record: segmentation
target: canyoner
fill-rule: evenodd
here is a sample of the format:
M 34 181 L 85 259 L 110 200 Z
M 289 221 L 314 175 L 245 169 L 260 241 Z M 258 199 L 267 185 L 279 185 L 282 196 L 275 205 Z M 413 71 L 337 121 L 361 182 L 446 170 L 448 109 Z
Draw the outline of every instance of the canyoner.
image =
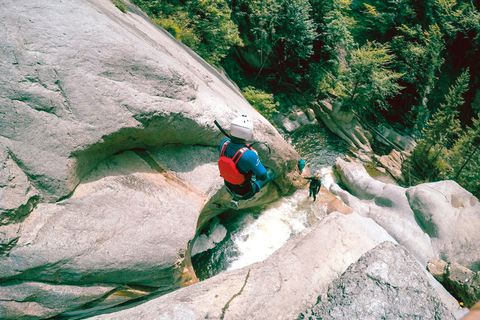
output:
M 232 197 L 230 204 L 235 209 L 239 209 L 239 201 L 245 201 L 251 199 L 271 181 L 274 179 L 274 173 L 270 168 L 266 168 L 260 160 L 257 151 L 252 147 L 256 142 L 249 145 L 247 142 L 252 140 L 254 127 L 251 119 L 244 114 L 232 120 L 229 135 L 215 120 L 214 123 L 227 138 L 223 140 L 220 146 L 219 153 L 218 167 L 225 184 L 227 190 Z
M 310 180 L 309 189 L 309 197 L 313 196 L 313 201 L 316 201 L 316 197 L 319 191 L 320 191 L 321 185 L 320 175 L 319 173 L 315 173 L 315 175 L 311 177 L 305 177 L 304 179 Z

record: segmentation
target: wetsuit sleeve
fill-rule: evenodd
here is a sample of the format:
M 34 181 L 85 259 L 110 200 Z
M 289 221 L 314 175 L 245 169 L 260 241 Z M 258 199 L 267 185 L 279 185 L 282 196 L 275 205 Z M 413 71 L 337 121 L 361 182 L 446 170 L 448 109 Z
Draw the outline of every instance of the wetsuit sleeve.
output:
M 247 150 L 242 156 L 239 165 L 240 169 L 246 172 L 252 171 L 256 175 L 258 184 L 259 188 L 263 187 L 264 185 L 272 179 L 264 166 L 260 160 L 256 152 L 251 150 Z
M 248 151 L 245 151 L 241 158 L 241 169 L 245 171 L 245 172 L 252 171 L 257 177 L 257 178 L 263 175 L 267 172 L 264 166 L 255 152 L 251 150 L 246 150 Z

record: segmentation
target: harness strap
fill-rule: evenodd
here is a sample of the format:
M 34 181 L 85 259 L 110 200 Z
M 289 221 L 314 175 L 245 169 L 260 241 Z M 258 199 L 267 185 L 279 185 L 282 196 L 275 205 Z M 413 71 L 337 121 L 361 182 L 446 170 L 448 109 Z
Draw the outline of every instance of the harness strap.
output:
M 248 150 L 248 148 L 244 147 L 240 149 L 239 149 L 232 159 L 232 160 L 236 165 L 237 163 L 240 159 L 244 152 Z
M 244 148 L 240 148 L 231 159 L 236 164 L 240 159 L 244 152 L 251 148 L 248 147 L 242 147 Z M 225 156 L 225 152 L 228 144 L 229 144 L 230 141 L 226 141 L 223 145 L 221 151 L 221 156 Z
M 227 141 L 223 144 L 220 155 L 223 156 L 224 156 L 225 151 L 227 146 L 230 141 Z

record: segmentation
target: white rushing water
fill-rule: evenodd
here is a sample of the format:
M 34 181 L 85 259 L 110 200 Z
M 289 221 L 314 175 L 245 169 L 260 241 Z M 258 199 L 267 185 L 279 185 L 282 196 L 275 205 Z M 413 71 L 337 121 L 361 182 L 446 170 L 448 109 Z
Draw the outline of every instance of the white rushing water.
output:
M 248 214 L 245 219 L 250 219 L 243 228 L 233 235 L 233 241 L 238 251 L 238 255 L 230 265 L 229 270 L 238 269 L 264 260 L 274 252 L 281 247 L 293 236 L 297 235 L 309 225 L 312 221 L 322 217 L 315 217 L 312 208 L 313 199 L 308 197 L 308 189 L 304 189 L 296 192 L 294 195 L 280 200 L 262 212 L 258 219 L 254 220 Z M 322 176 L 322 185 L 328 186 L 334 181 L 333 172 L 330 167 L 326 167 L 319 170 Z
M 313 210 L 313 199 L 308 197 L 308 187 L 297 191 L 293 195 L 281 199 L 261 211 L 242 212 L 234 225 L 235 229 L 230 234 L 217 217 L 210 223 L 208 230 L 198 237 L 192 249 L 192 257 L 210 249 L 226 251 L 228 270 L 238 269 L 264 260 L 281 247 L 293 236 L 298 234 L 313 222 L 324 217 L 326 213 Z M 334 180 L 332 167 L 325 167 L 317 170 L 322 176 L 322 186 L 329 187 Z M 216 248 L 217 244 L 221 242 L 226 237 L 230 237 L 229 246 L 222 248 Z
M 214 248 L 216 244 L 221 242 L 225 237 L 227 233 L 227 229 L 222 225 L 221 225 L 218 217 L 215 217 L 210 225 L 208 232 L 200 235 L 196 240 L 193 247 L 191 251 L 191 255 L 192 257 L 201 252 L 203 252 Z
M 275 251 L 288 241 L 288 239 L 297 234 L 306 228 L 310 211 L 307 197 L 308 193 L 304 190 L 296 192 L 293 196 L 281 200 L 269 208 L 262 212 L 258 219 L 249 221 L 242 230 L 233 235 L 233 240 L 238 253 L 236 260 L 232 261 L 228 270 L 238 269 L 264 260 Z M 247 215 L 244 219 L 251 219 L 251 216 Z

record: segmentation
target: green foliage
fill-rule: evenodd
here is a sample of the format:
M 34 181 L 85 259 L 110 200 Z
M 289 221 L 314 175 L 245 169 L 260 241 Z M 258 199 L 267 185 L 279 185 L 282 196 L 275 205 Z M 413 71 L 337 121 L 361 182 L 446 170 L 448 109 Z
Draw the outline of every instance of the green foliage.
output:
M 424 30 L 419 24 L 412 29 L 404 25 L 398 28 L 400 35 L 394 37 L 391 41 L 392 51 L 396 53 L 397 59 L 395 69 L 402 74 L 402 83 L 405 87 L 396 105 L 401 106 L 398 111 L 406 114 L 411 111 L 411 121 L 418 128 L 423 128 L 428 111 L 427 101 L 428 97 L 436 83 L 440 69 L 444 62 L 442 54 L 445 47 L 442 37 L 443 36 L 438 25 L 431 25 L 428 30 Z
M 402 88 L 396 81 L 403 75 L 393 71 L 389 68 L 394 58 L 390 53 L 388 46 L 372 42 L 368 42 L 367 44 L 358 49 L 354 50 L 351 54 L 350 60 L 343 79 L 345 90 L 343 94 L 344 100 L 344 105 L 349 107 L 361 113 L 365 111 L 372 112 L 380 110 L 386 110 L 389 106 L 388 99 L 398 94 Z
M 429 120 L 423 131 L 424 139 L 420 140 L 413 151 L 412 156 L 410 160 L 413 164 L 421 181 L 433 181 L 450 176 L 455 172 L 455 166 L 452 160 L 461 156 L 462 147 L 458 143 L 458 137 L 461 133 L 462 129 L 458 118 L 459 112 L 459 107 L 464 103 L 463 94 L 468 90 L 469 70 L 465 70 L 458 78 L 455 85 L 451 86 L 449 91 L 445 98 L 445 103 L 441 105 L 430 121 Z M 452 153 L 450 150 L 454 144 L 458 145 L 456 151 Z
M 278 18 L 281 7 L 281 4 L 274 0 L 251 0 L 247 1 L 236 1 L 232 3 L 232 14 L 239 27 L 240 35 L 244 42 L 246 49 L 253 47 L 259 56 L 260 64 L 254 67 L 260 68 L 264 65 L 271 54 L 276 41 L 276 28 L 278 24 Z
M 191 27 L 189 27 L 188 18 L 185 12 L 177 12 L 176 14 L 172 15 L 168 18 L 160 14 L 159 17 L 153 19 L 156 23 L 166 30 L 171 34 L 177 39 L 189 47 L 193 50 L 198 50 L 201 41 L 199 35 L 197 35 L 195 30 Z
M 478 181 L 480 181 L 480 169 L 479 165 L 480 155 L 479 148 L 480 150 L 480 119 L 472 119 L 473 126 L 467 128 L 456 142 L 450 152 L 449 158 L 451 166 L 451 171 L 443 178 L 448 179 L 453 179 L 465 188 L 471 191 L 478 197 L 480 197 L 480 186 Z
M 473 103 L 472 102 L 472 107 L 474 114 L 479 115 L 480 113 L 480 90 L 477 90 L 475 96 Z
M 352 30 L 355 24 L 355 20 L 349 16 L 349 8 L 351 1 L 342 0 L 330 1 L 317 0 L 316 3 L 321 4 L 325 9 L 317 14 L 318 23 L 321 30 L 320 36 L 324 47 L 318 49 L 323 53 L 324 59 L 323 61 L 311 65 L 311 73 L 317 96 L 321 99 L 329 96 L 345 98 L 345 85 L 339 80 L 346 73 L 347 61 L 349 57 L 349 53 L 356 48 L 356 43 L 352 34 Z
M 445 97 L 446 103 L 440 105 L 440 107 L 425 127 L 423 133 L 428 143 L 433 146 L 434 144 L 446 146 L 447 139 L 455 138 L 461 131 L 461 126 L 458 118 L 459 112 L 459 108 L 464 102 L 463 95 L 468 89 L 469 75 L 469 71 L 468 69 L 461 74 L 457 80 L 455 85 L 451 87 L 448 93 Z
M 190 0 L 186 2 L 186 9 L 190 14 L 191 22 L 198 31 L 202 40 L 198 48 L 198 53 L 207 61 L 213 64 L 218 62 L 225 57 L 232 46 L 241 46 L 243 43 L 239 36 L 239 32 L 237 27 L 230 18 L 231 14 L 231 10 L 224 0 Z
M 354 19 L 345 15 L 339 10 L 334 10 L 327 13 L 325 17 L 325 23 L 323 36 L 323 40 L 326 45 L 326 49 L 334 52 L 338 50 L 339 47 L 344 50 L 348 51 L 352 50 L 355 46 L 355 42 L 351 32 L 355 23 Z
M 471 9 L 473 5 L 464 4 L 459 6 L 456 0 L 431 0 L 435 18 L 441 26 L 445 33 L 450 36 L 454 36 L 458 32 L 461 25 L 467 23 L 469 19 L 465 19 L 468 14 L 469 9 Z
M 128 12 L 127 11 L 127 9 L 126 4 L 125 4 L 122 2 L 118 0 L 111 0 L 112 3 L 120 10 L 124 13 Z
M 237 27 L 230 18 L 232 12 L 224 0 L 191 0 L 184 2 L 172 0 L 159 1 L 155 0 L 133 0 L 133 2 L 139 6 L 153 18 L 159 25 L 163 27 L 178 39 L 198 53 L 208 62 L 212 64 L 218 64 L 227 54 L 232 46 L 242 46 L 242 40 L 240 39 Z
M 298 60 L 306 60 L 313 54 L 313 42 L 317 36 L 315 23 L 311 18 L 310 14 L 312 9 L 308 0 L 287 0 L 289 1 L 284 1 L 278 19 L 278 25 L 276 29 L 276 33 L 278 41 L 277 45 L 279 49 L 283 49 L 283 52 L 279 52 L 287 63 Z
M 324 17 L 330 12 L 334 11 L 338 11 L 343 13 L 347 16 L 349 11 L 352 4 L 352 0 L 311 0 L 310 2 L 314 10 L 313 15 L 316 22 L 320 24 L 324 23 Z
M 279 80 L 286 85 L 296 85 L 302 82 L 308 74 L 307 63 L 313 52 L 313 42 L 318 37 L 316 24 L 311 17 L 312 8 L 308 0 L 269 0 L 265 1 L 253 0 L 240 0 L 232 3 L 233 19 L 238 23 L 241 36 L 246 46 L 239 51 L 242 58 L 241 62 L 247 61 L 249 68 L 255 68 L 255 80 L 260 76 L 267 85 L 274 83 L 278 86 Z
M 274 101 L 274 96 L 260 89 L 250 86 L 243 89 L 242 93 L 245 99 L 258 111 L 263 115 L 266 119 L 271 120 L 274 113 L 278 113 L 277 107 L 279 106 L 279 103 Z
M 359 22 L 355 31 L 356 37 L 361 41 L 378 41 L 383 43 L 389 41 L 396 33 L 396 29 L 402 25 L 414 25 L 417 15 L 411 4 L 412 0 L 368 0 L 368 2 L 363 2 L 357 5 L 356 11 L 360 13 L 356 15 Z
M 398 65 L 404 75 L 402 78 L 409 83 L 418 83 L 421 92 L 426 91 L 428 87 L 433 87 L 437 78 L 436 74 L 440 69 L 444 62 L 444 58 L 442 57 L 442 53 L 445 47 L 442 34 L 438 25 L 430 25 L 428 30 L 424 30 L 418 25 L 414 28 L 410 28 L 405 25 L 398 28 L 402 35 L 394 37 L 391 42 L 398 57 Z

